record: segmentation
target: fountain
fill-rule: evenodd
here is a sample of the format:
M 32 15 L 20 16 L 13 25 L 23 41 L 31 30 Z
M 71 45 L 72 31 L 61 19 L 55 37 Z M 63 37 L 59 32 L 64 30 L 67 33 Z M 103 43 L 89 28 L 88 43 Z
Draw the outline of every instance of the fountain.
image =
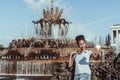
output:
M 62 48 L 64 44 L 64 40 L 61 42 L 60 38 L 65 37 L 67 34 L 69 25 L 71 22 L 66 21 L 63 17 L 62 19 L 63 9 L 58 10 L 60 9 L 57 6 L 55 12 L 54 9 L 54 4 L 53 0 L 51 0 L 51 9 L 47 8 L 48 9 L 43 9 L 43 18 L 40 18 L 42 19 L 35 21 L 31 21 L 34 23 L 36 35 L 38 36 L 38 38 L 24 39 L 13 40 L 10 44 L 10 46 L 8 49 L 4 49 L 2 52 L 1 58 L 0 61 L 0 78 L 6 77 L 5 79 L 7 79 L 7 76 L 13 77 L 10 79 L 13 79 L 19 80 L 21 78 L 19 77 L 26 77 L 24 76 L 33 77 L 37 77 L 35 76 L 42 78 L 42 76 L 50 77 L 46 79 L 48 80 L 52 78 L 54 73 L 56 72 L 59 65 L 57 64 L 59 64 L 66 61 L 65 59 L 64 61 L 65 56 L 68 56 L 68 52 L 64 57 L 64 53 L 63 49 Z M 64 49 L 64 50 L 68 50 L 69 49 Z
M 62 36 L 66 36 L 67 34 L 69 25 L 71 22 L 66 21 L 63 17 L 62 19 L 63 9 L 59 10 L 59 9 L 57 6 L 54 14 L 54 4 L 53 0 L 51 0 L 51 9 L 47 8 L 46 11 L 44 8 L 43 11 L 43 18 L 40 18 L 42 19 L 35 21 L 31 21 L 35 24 L 36 28 L 36 34 L 41 37 L 44 38 L 44 37 L 47 38 L 45 37 L 50 38 L 56 38 L 54 37 L 53 36 L 58 33 L 53 32 L 57 30 L 55 30 L 53 29 L 59 29 L 56 31 L 58 31 L 59 34 L 58 35 L 57 34 L 58 38 Z
M 32 21 L 34 24 L 36 32 L 37 38 L 23 39 L 13 40 L 10 44 L 9 48 L 4 50 L 0 51 L 1 55 L 0 56 L 0 79 L 9 80 L 72 80 L 70 79 L 74 76 L 73 75 L 68 69 L 67 65 L 70 52 L 74 51 L 79 49 L 76 44 L 75 40 L 71 39 L 66 39 L 66 34 L 67 36 L 69 25 L 72 23 L 65 20 L 67 19 L 62 18 L 63 10 L 62 8 L 60 11 L 58 7 L 57 6 L 55 12 L 54 10 L 54 4 L 53 0 L 51 0 L 51 9 L 47 8 L 46 11 L 44 8 L 43 10 L 43 18 L 40 18 L 42 19 L 36 21 Z M 91 62 L 92 70 L 98 72 L 96 68 L 99 67 L 99 65 L 94 65 L 94 63 L 99 63 L 99 61 L 97 61 L 91 60 Z M 118 66 L 114 68 L 118 68 L 120 66 L 116 63 L 114 64 Z M 59 29 L 56 31 L 58 31 L 56 35 L 56 33 L 54 29 Z M 105 63 L 106 65 L 107 60 L 105 60 L 103 64 Z M 105 69 L 104 66 L 100 66 L 103 69 Z M 110 63 L 113 61 L 107 61 Z M 118 60 L 114 61 L 115 62 L 119 61 Z M 113 68 L 113 66 L 110 67 Z

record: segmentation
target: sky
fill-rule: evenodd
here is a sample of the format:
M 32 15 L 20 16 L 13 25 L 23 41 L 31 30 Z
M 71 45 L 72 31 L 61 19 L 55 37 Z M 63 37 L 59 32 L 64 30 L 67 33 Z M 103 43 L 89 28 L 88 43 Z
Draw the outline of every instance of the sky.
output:
M 110 28 L 113 24 L 120 24 L 120 4 L 119 6 L 120 0 L 54 0 L 54 7 L 59 7 L 59 9 L 63 9 L 64 11 L 62 12 L 64 12 L 62 17 L 71 22 L 73 23 L 71 25 L 70 23 L 69 31 L 67 37 L 74 38 L 78 35 L 80 34 L 84 34 L 87 40 L 92 40 L 96 37 L 97 38 L 101 37 L 103 38 L 109 34 L 111 33 Z M 50 0 L 0 0 L 0 44 L 4 45 L 4 47 L 7 47 L 11 41 L 15 39 L 26 38 L 35 37 L 35 30 L 34 25 L 32 22 L 32 20 L 40 20 L 38 19 L 42 18 L 42 10 L 48 8 L 46 7 L 50 7 Z

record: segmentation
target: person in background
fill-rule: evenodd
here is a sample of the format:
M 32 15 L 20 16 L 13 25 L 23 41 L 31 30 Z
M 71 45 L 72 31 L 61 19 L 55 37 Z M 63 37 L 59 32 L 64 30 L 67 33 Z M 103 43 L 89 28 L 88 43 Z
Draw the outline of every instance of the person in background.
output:
M 74 51 L 70 53 L 70 54 L 68 65 L 69 69 L 70 68 L 74 66 L 75 67 L 74 76 L 74 80 L 91 80 L 91 72 L 89 64 L 90 60 L 90 58 L 91 56 L 96 58 L 99 54 L 99 48 L 94 50 L 93 52 L 88 50 L 86 50 L 86 41 L 84 37 L 84 35 L 78 35 L 78 37 L 77 35 L 75 39 L 77 44 L 79 48 L 79 50 L 78 51 Z

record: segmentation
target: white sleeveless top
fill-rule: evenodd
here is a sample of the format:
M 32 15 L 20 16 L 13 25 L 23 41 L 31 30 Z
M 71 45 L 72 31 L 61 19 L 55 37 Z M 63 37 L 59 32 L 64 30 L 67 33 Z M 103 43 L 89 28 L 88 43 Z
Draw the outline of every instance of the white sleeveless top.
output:
M 91 74 L 91 72 L 89 64 L 90 56 L 92 53 L 92 51 L 87 51 L 87 49 L 84 53 L 80 54 L 80 53 L 75 55 L 74 57 L 75 63 L 75 74 L 77 74 L 86 73 Z

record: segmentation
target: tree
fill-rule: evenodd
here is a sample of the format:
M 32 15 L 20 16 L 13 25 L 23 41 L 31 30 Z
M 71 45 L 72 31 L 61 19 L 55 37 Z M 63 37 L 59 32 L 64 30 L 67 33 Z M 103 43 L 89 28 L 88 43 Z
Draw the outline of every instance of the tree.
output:
M 4 48 L 4 46 L 0 44 L 0 48 Z
M 102 45 L 102 40 L 100 36 L 99 40 L 99 44 Z
M 3 50 L 4 48 L 4 47 L 1 43 L 0 45 L 0 50 Z
M 111 44 L 111 38 L 109 33 L 106 38 L 106 46 L 110 46 Z

